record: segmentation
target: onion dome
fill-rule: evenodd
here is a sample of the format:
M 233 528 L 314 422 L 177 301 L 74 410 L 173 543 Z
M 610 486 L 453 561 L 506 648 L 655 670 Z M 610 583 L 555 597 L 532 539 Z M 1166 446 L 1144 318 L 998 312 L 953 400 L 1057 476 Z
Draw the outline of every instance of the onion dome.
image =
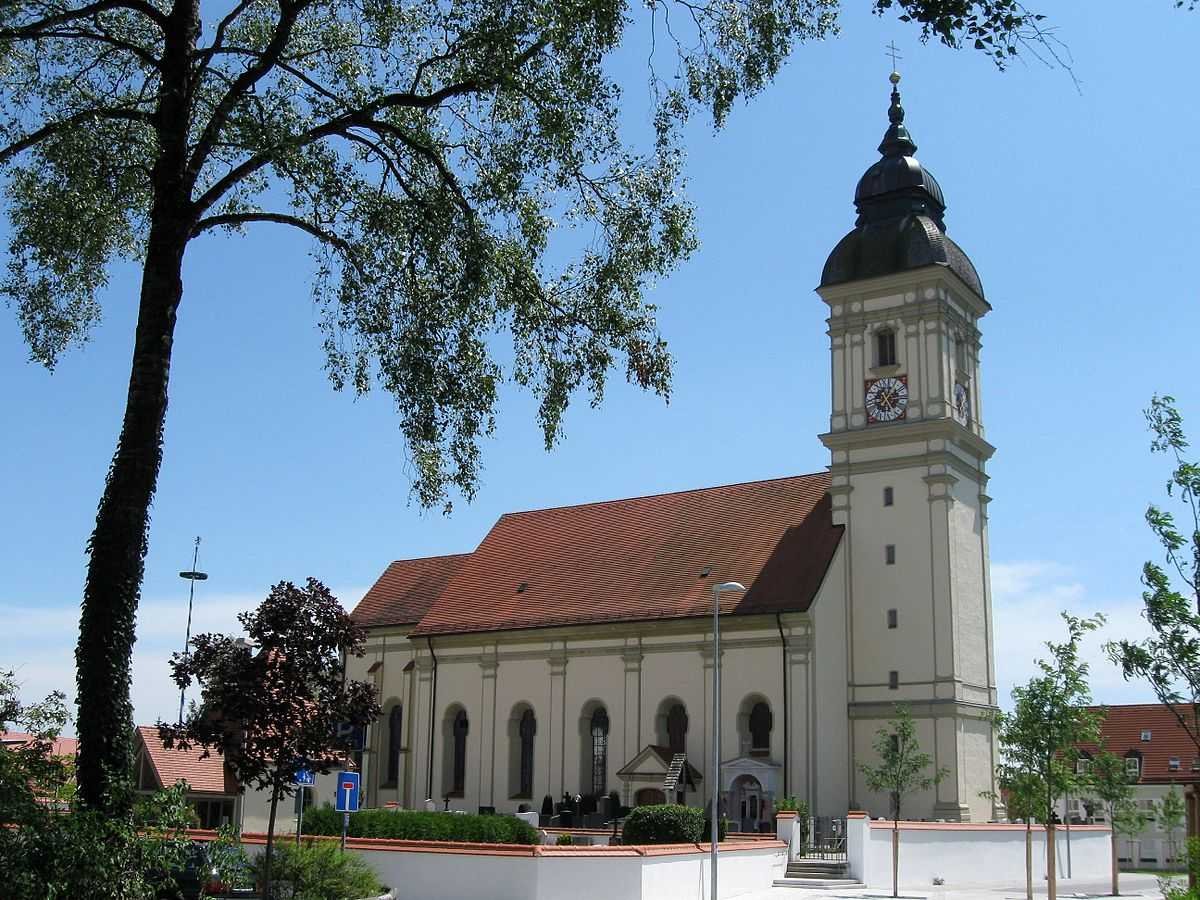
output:
M 898 89 L 900 75 L 894 71 L 890 77 L 892 86 L 888 128 L 879 147 L 881 158 L 868 169 L 858 182 L 854 200 L 858 215 L 855 228 L 838 243 L 824 266 L 821 287 L 881 276 L 932 265 L 949 267 L 982 298 L 983 292 L 977 272 L 967 256 L 945 233 L 944 215 L 946 206 L 942 191 L 934 176 L 914 157 L 917 147 L 904 124 L 904 113 Z

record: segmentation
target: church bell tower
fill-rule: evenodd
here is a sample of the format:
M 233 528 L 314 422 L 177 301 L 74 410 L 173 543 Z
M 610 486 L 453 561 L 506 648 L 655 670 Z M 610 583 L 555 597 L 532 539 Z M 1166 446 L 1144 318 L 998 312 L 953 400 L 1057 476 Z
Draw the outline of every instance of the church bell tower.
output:
M 990 309 L 974 265 L 945 231 L 945 200 L 937 182 L 914 156 L 917 147 L 904 124 L 897 73 L 893 73 L 888 127 L 879 149 L 881 156 L 860 179 L 855 193 L 856 223 L 827 259 L 818 292 L 829 308 L 832 384 L 831 427 L 820 439 L 829 450 L 834 523 L 845 526 L 842 559 L 845 570 L 851 806 L 890 816 L 888 798 L 868 792 L 858 766 L 877 762 L 871 744 L 901 703 L 913 713 L 921 746 L 948 774 L 935 789 L 906 801 L 904 817 L 986 822 L 1002 812 L 980 794 L 994 789 L 995 746 L 989 716 L 996 706 L 987 523 L 986 463 L 995 449 L 985 440 L 980 365 L 980 321 Z

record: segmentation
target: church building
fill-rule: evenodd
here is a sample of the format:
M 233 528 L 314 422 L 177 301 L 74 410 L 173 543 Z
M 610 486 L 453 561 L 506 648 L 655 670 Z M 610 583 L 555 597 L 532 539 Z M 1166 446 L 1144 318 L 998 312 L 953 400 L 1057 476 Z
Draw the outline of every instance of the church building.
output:
M 473 552 L 392 562 L 352 614 L 369 632 L 366 657 L 348 660 L 348 675 L 377 685 L 384 715 L 369 731 L 362 763 L 365 804 L 480 810 L 540 809 L 545 796 L 603 797 L 616 790 L 627 805 L 668 802 L 704 806 L 716 778 L 735 829 L 758 830 L 784 796 L 807 800 L 813 815 L 841 817 L 851 808 L 887 816 L 889 798 L 867 791 L 859 765 L 877 763 L 872 741 L 902 702 L 911 709 L 922 749 L 949 773 L 934 789 L 906 800 L 905 817 L 985 822 L 1003 813 L 989 801 L 997 752 L 989 718 L 996 706 L 987 526 L 987 462 L 994 450 L 984 437 L 980 377 L 980 321 L 990 308 L 973 264 L 945 232 L 943 193 L 933 175 L 917 161 L 893 73 L 888 129 L 854 196 L 858 220 L 827 259 L 817 292 L 828 307 L 832 383 L 829 430 L 819 438 L 831 454 L 828 472 L 503 515 Z M 712 768 L 713 585 L 739 581 L 747 590 L 721 593 L 721 766 Z

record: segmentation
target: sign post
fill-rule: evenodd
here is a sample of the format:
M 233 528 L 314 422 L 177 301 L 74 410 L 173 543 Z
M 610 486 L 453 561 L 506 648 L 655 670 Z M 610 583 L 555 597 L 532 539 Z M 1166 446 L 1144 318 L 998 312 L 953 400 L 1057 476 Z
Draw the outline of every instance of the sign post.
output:
M 296 843 L 299 848 L 301 839 L 305 801 L 305 790 L 315 786 L 315 773 L 306 769 L 298 769 L 294 776 L 293 782 L 297 789 L 297 805 L 296 809 L 297 815 Z
M 359 805 L 360 773 L 343 771 L 337 774 L 337 789 L 335 801 L 335 810 L 343 813 L 343 825 L 341 843 L 342 850 L 345 850 L 350 813 L 358 811 Z

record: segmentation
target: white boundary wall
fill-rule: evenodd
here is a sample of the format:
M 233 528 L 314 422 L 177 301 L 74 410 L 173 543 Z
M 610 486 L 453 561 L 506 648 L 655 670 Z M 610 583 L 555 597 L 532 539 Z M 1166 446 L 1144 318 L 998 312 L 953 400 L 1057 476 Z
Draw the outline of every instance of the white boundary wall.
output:
M 946 886 L 1023 883 L 1025 879 L 1025 826 L 1021 824 L 986 824 L 907 822 L 900 821 L 899 884 L 912 888 L 929 888 L 935 877 L 943 879 Z M 850 875 L 872 888 L 890 888 L 892 875 L 892 822 L 851 814 L 847 820 L 847 850 Z M 1111 833 L 1107 826 L 1074 826 L 1070 827 L 1071 877 L 1105 880 L 1111 872 Z M 1043 883 L 1046 873 L 1045 832 L 1040 825 L 1031 830 L 1034 885 Z M 1055 833 L 1056 868 L 1059 879 L 1068 876 L 1066 829 L 1059 825 Z
M 436 900 L 570 900 L 709 900 L 710 859 L 707 845 L 584 847 L 534 847 L 350 838 L 346 848 L 360 854 L 397 896 Z M 785 873 L 788 849 L 782 842 L 768 840 L 722 846 L 719 855 L 719 898 L 731 898 L 766 890 Z M 261 852 L 264 835 L 242 835 L 249 852 Z

